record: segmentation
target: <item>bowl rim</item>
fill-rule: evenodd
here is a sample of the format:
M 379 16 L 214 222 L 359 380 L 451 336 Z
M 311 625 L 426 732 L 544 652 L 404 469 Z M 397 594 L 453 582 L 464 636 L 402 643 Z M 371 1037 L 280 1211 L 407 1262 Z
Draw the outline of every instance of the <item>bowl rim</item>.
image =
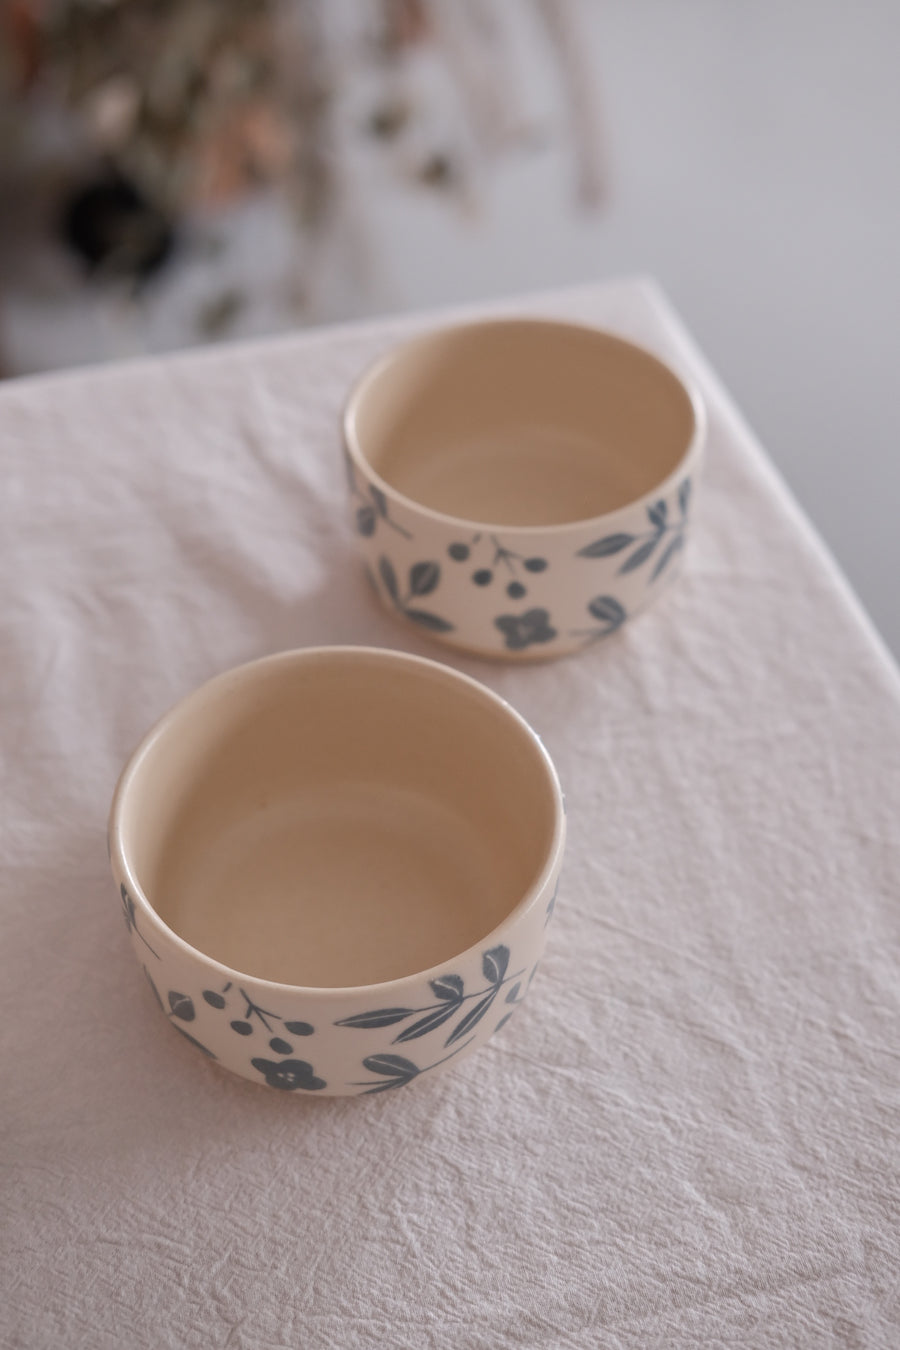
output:
M 708 416 L 704 400 L 694 380 L 645 346 L 601 327 L 543 316 L 513 316 L 461 322 L 423 330 L 396 344 L 388 351 L 368 364 L 354 382 L 344 403 L 341 419 L 343 448 L 355 468 L 394 502 L 423 517 L 458 530 L 472 530 L 518 537 L 551 536 L 555 538 L 609 526 L 647 502 L 671 492 L 688 467 L 701 453 L 705 445 L 708 428 Z M 558 524 L 504 525 L 449 514 L 428 506 L 403 493 L 379 475 L 363 453 L 358 432 L 358 415 L 361 402 L 370 388 L 393 366 L 416 348 L 457 335 L 516 327 L 556 329 L 597 340 L 603 345 L 621 347 L 631 356 L 637 355 L 676 382 L 687 397 L 693 416 L 693 429 L 687 445 L 674 468 L 652 488 L 611 511 Z
M 173 943 L 182 955 L 214 971 L 286 995 L 300 995 L 336 1002 L 407 985 L 410 981 L 425 982 L 446 972 L 450 963 L 458 963 L 480 953 L 538 903 L 561 864 L 566 841 L 566 805 L 556 768 L 538 733 L 508 701 L 485 684 L 443 662 L 392 648 L 345 644 L 333 644 L 280 651 L 234 666 L 208 679 L 180 698 L 151 726 L 128 757 L 115 786 L 108 817 L 107 842 L 110 863 L 117 881 L 124 876 L 130 897 L 151 926 Z M 163 737 L 193 701 L 234 683 L 252 678 L 253 672 L 285 665 L 301 664 L 309 659 L 322 660 L 337 656 L 357 657 L 428 668 L 444 679 L 467 686 L 494 708 L 497 714 L 511 720 L 538 750 L 538 760 L 551 790 L 553 826 L 543 865 L 530 887 L 498 924 L 476 942 L 436 965 L 372 984 L 337 986 L 300 985 L 274 981 L 228 966 L 184 940 L 151 906 L 130 862 L 123 837 L 122 820 L 127 794 L 152 746 Z

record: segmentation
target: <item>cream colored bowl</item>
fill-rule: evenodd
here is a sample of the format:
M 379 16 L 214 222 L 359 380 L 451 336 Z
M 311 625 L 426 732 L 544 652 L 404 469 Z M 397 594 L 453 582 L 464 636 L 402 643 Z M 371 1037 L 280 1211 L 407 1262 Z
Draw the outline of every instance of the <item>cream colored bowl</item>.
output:
M 551 321 L 524 319 L 470 324 L 418 337 L 393 351 L 364 375 L 350 396 L 344 415 L 344 436 L 355 526 L 373 584 L 387 607 L 419 630 L 453 645 L 489 656 L 528 658 L 562 655 L 607 637 L 652 600 L 677 570 L 690 531 L 694 486 L 703 451 L 706 418 L 697 392 L 650 352 L 600 330 Z
M 542 951 L 563 852 L 565 821 L 558 780 L 543 745 L 517 713 L 488 689 L 442 665 L 396 652 L 339 646 L 290 652 L 237 668 L 212 680 L 182 701 L 148 734 L 125 767 L 113 799 L 109 835 L 111 862 L 135 952 L 166 1019 L 205 1055 L 252 1081 L 302 1093 L 361 1094 L 397 1087 L 460 1058 L 486 1041 L 523 1000 Z

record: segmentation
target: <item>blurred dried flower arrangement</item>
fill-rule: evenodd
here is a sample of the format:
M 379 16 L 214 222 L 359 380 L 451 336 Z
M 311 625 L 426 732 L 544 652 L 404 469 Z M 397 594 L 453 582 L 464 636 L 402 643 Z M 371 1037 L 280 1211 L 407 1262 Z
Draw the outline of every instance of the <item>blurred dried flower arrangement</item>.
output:
M 532 0 L 514 12 L 499 0 L 78 0 L 0 0 L 0 191 L 11 206 L 0 240 L 0 281 L 30 271 L 37 289 L 52 290 L 60 271 L 46 261 L 48 247 L 66 255 L 69 285 L 77 262 L 82 285 L 116 297 L 116 303 L 138 315 L 157 278 L 221 251 L 220 223 L 249 202 L 263 197 L 288 223 L 294 245 L 288 247 L 279 299 L 296 321 L 334 317 L 354 304 L 328 293 L 328 272 L 350 297 L 366 291 L 379 267 L 366 209 L 374 176 L 435 197 L 467 218 L 477 214 L 487 173 L 499 157 L 528 152 L 546 132 L 528 105 L 528 81 L 517 56 L 517 28 L 526 18 L 537 35 L 540 58 L 554 66 L 566 117 L 572 168 L 572 200 L 593 207 L 603 200 L 606 170 L 592 77 L 579 38 L 578 0 Z M 214 286 L 186 301 L 192 341 L 228 334 L 250 298 L 238 268 L 228 267 Z M 34 263 L 35 240 L 45 246 L 44 264 Z

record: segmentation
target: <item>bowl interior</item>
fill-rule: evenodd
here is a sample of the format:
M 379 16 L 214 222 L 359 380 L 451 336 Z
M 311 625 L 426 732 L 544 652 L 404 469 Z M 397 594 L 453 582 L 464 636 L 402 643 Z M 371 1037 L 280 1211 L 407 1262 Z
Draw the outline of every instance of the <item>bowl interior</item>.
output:
M 461 327 L 416 339 L 400 348 L 362 380 L 348 407 L 345 426 L 350 447 L 384 482 L 415 503 L 464 521 L 511 526 L 548 526 L 588 519 L 617 509 L 648 494 L 674 472 L 689 449 L 696 429 L 695 410 L 686 388 L 669 368 L 641 348 L 597 330 L 544 321 L 500 321 Z
M 188 943 L 234 970 L 281 983 L 332 988 L 374 983 L 422 971 L 451 959 L 489 934 L 526 895 L 547 863 L 556 825 L 557 791 L 552 770 L 527 726 L 487 691 L 444 667 L 396 654 L 339 649 L 257 662 L 213 681 L 177 707 L 144 745 L 122 783 L 118 811 L 121 845 L 139 886 L 162 920 Z

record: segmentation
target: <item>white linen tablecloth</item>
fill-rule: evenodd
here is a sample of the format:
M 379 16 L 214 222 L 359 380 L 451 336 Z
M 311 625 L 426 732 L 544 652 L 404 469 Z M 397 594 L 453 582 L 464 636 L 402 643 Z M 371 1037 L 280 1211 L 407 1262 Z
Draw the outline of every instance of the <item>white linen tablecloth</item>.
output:
M 654 286 L 626 281 L 494 307 L 592 321 L 641 341 L 695 374 L 708 401 L 712 433 L 696 533 L 680 580 L 640 620 L 581 656 L 523 668 L 459 658 L 402 627 L 373 601 L 354 553 L 339 453 L 339 412 L 350 382 L 370 359 L 432 315 L 10 384 L 0 389 L 2 817 L 0 821 L 0 1342 L 5 1347 L 273 1350 L 727 1345 L 895 1347 L 900 1343 L 900 968 L 900 680 L 838 572 Z M 106 859 L 104 818 L 118 769 L 143 730 L 175 699 L 223 668 L 278 649 L 325 642 L 401 647 L 454 663 L 504 694 L 542 734 L 568 793 L 570 844 L 546 958 L 522 1012 L 485 1050 L 444 1076 L 375 1098 L 302 1101 L 229 1077 L 166 1027 L 129 949 Z

